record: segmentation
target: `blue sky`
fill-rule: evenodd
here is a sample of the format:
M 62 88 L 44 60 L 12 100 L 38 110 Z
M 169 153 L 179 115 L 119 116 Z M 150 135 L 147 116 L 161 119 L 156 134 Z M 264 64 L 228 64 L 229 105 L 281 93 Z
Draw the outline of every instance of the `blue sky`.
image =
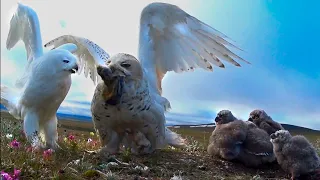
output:
M 175 0 L 166 2 L 175 3 L 192 15 L 222 32 L 235 41 L 246 52 L 240 52 L 241 55 L 250 61 L 252 65 L 243 64 L 242 69 L 227 64 L 226 69 L 214 69 L 213 73 L 197 70 L 193 73 L 184 73 L 180 74 L 170 73 L 163 79 L 164 96 L 170 100 L 172 105 L 172 114 L 167 115 L 170 123 L 176 122 L 203 123 L 212 122 L 216 112 L 222 109 L 230 109 L 238 118 L 247 119 L 249 112 L 256 108 L 262 108 L 276 120 L 280 122 L 320 129 L 320 61 L 317 53 L 320 39 L 320 26 L 318 9 L 320 2 L 284 1 L 267 0 L 263 1 L 249 0 L 201 0 L 197 1 Z M 72 34 L 89 38 L 101 46 L 112 55 L 119 52 L 125 52 L 137 55 L 139 15 L 143 7 L 153 1 L 143 0 L 128 7 L 123 7 L 124 1 L 98 1 L 90 10 L 85 2 L 71 1 L 61 6 L 62 1 L 21 1 L 31 6 L 38 12 L 44 42 L 63 34 Z M 94 87 L 91 81 L 75 74 L 73 78 L 73 84 L 65 102 L 59 110 L 64 113 L 90 115 L 89 103 L 93 93 Z M 1 83 L 11 85 L 25 64 L 25 54 L 23 46 L 19 45 L 10 51 L 3 49 L 8 31 L 1 30 Z M 1 28 L 7 27 L 9 14 L 1 17 Z M 2 3 L 1 12 L 8 12 L 13 3 Z M 77 9 L 69 10 L 77 2 Z M 87 21 L 92 18 L 99 19 L 96 21 Z M 119 9 L 126 14 L 120 14 Z M 55 13 L 58 8 L 60 13 Z

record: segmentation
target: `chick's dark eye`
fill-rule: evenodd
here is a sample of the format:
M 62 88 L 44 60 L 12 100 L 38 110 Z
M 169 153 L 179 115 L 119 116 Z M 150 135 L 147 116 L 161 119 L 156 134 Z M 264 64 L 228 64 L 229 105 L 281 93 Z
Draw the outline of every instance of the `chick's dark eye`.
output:
M 64 63 L 69 63 L 69 60 L 63 60 Z
M 132 64 L 126 63 L 121 63 L 121 66 L 125 68 L 129 68 L 131 65 Z

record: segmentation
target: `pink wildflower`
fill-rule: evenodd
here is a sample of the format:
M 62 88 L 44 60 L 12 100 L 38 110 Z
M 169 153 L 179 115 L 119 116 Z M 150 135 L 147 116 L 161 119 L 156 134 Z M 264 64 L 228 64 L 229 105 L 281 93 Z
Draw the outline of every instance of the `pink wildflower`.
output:
M 20 142 L 18 142 L 15 138 L 10 144 L 11 147 L 14 148 L 19 148 L 20 146 Z
M 21 172 L 21 170 L 15 169 L 14 168 L 14 172 L 13 176 L 14 180 L 18 180 L 18 178 Z
M 9 174 L 3 171 L 1 171 L 1 180 L 19 180 L 19 176 L 21 172 L 21 170 L 15 169 L 14 168 L 14 172 L 12 176 Z
M 75 139 L 75 136 L 73 135 L 69 135 L 68 138 L 71 142 L 72 141 Z
M 50 159 L 51 155 L 52 155 L 53 151 L 52 149 L 48 149 L 44 151 L 43 154 L 43 158 L 46 159 Z
M 96 142 L 95 140 L 91 142 L 92 146 L 94 146 L 94 147 L 98 144 L 97 141 Z
M 1 179 L 4 180 L 12 180 L 14 179 L 10 176 L 11 175 L 3 171 L 1 171 Z
M 33 151 L 33 147 L 31 146 L 30 146 L 26 148 L 26 152 L 32 152 Z
M 97 141 L 93 140 L 90 138 L 87 140 L 87 143 L 93 146 L 96 146 L 97 145 Z

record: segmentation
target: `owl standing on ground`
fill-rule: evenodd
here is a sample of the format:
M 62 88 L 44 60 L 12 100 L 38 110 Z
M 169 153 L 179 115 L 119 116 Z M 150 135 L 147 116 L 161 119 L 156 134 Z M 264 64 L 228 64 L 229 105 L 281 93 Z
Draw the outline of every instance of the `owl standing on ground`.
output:
M 268 133 L 270 136 L 273 132 L 274 133 L 279 130 L 284 130 L 284 129 L 281 124 L 280 124 L 272 119 L 264 110 L 257 109 L 253 111 L 250 114 L 248 121 L 250 121 L 254 123 L 256 125 L 261 129 L 262 129 Z
M 36 149 L 43 148 L 50 148 L 55 149 L 59 147 L 57 143 L 58 136 L 57 131 L 57 119 L 56 112 L 68 93 L 72 82 L 70 76 L 78 71 L 78 59 L 72 54 L 78 47 L 74 44 L 66 44 L 58 47 L 46 53 L 43 51 L 39 20 L 36 12 L 31 8 L 18 2 L 17 7 L 10 21 L 10 28 L 6 43 L 6 47 L 9 51 L 21 40 L 24 44 L 27 54 L 26 60 L 27 64 L 21 77 L 16 80 L 15 87 L 8 87 L 1 84 L 1 102 L 8 110 L 10 114 L 16 118 L 24 121 L 23 129 L 26 136 L 32 147 Z
M 215 117 L 216 127 L 210 136 L 209 145 L 207 149 L 209 154 L 221 157 L 229 161 L 235 160 L 239 161 L 247 166 L 252 167 L 256 167 L 262 164 L 273 162 L 275 159 L 272 149 L 272 145 L 269 140 L 269 135 L 264 131 L 260 129 L 254 124 L 250 122 L 245 122 L 234 117 L 230 110 L 223 110 L 218 113 L 216 119 Z
M 166 98 L 162 96 L 162 80 L 167 72 L 173 71 L 178 73 L 188 71 L 192 71 L 197 68 L 201 68 L 209 71 L 213 71 L 213 65 L 224 68 L 223 60 L 237 66 L 241 65 L 234 60 L 236 59 L 249 63 L 237 55 L 228 48 L 238 48 L 226 39 L 229 39 L 223 34 L 190 15 L 178 7 L 174 5 L 163 3 L 151 3 L 143 9 L 140 19 L 140 29 L 138 59 L 131 55 L 123 53 L 120 53 L 113 56 L 105 63 L 101 63 L 99 55 L 102 51 L 96 44 L 84 38 L 68 35 L 59 37 L 49 42 L 45 46 L 55 45 L 55 47 L 66 43 L 75 43 L 80 49 L 76 52 L 80 57 L 81 61 L 86 62 L 86 67 L 97 72 L 99 77 L 94 79 L 99 79 L 92 102 L 91 110 L 95 127 L 100 135 L 102 144 L 109 153 L 116 153 L 119 149 L 119 145 L 126 135 L 125 130 L 129 129 L 134 132 L 140 132 L 147 138 L 151 145 L 146 147 L 138 147 L 143 153 L 150 153 L 157 149 L 162 148 L 167 144 L 180 147 L 185 145 L 185 141 L 177 134 L 165 127 L 165 113 L 171 108 L 170 103 Z M 149 144 L 147 143 L 137 143 L 140 144 Z
M 273 146 L 273 150 L 275 154 L 277 161 L 284 171 L 291 174 L 291 179 L 299 178 L 300 175 L 304 175 L 315 171 L 319 171 L 318 172 L 320 176 L 320 159 L 315 149 L 309 141 L 303 136 L 299 135 L 293 136 L 286 130 L 280 130 L 270 135 Z

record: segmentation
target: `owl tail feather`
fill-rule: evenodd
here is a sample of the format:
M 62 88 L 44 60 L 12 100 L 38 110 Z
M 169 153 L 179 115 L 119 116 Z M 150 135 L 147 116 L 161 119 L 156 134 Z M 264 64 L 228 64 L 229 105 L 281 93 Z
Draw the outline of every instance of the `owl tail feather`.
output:
M 186 140 L 181 137 L 180 135 L 174 132 L 167 128 L 165 130 L 165 134 L 166 142 L 171 146 L 179 148 L 186 147 Z
M 19 100 L 20 94 L 19 92 L 13 89 L 3 85 L 1 85 L 1 104 L 4 105 L 11 115 L 15 117 L 16 119 L 20 119 L 20 116 L 17 109 L 17 105 Z

